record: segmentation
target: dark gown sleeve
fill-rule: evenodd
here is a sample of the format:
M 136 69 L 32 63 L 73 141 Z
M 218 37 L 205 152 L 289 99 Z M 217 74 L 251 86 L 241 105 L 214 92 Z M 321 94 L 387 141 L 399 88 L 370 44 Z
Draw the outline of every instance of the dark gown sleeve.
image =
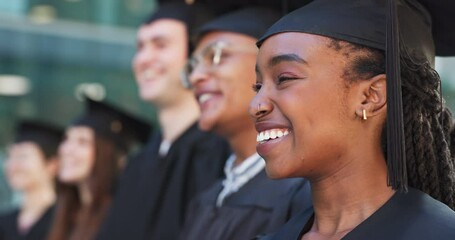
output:
M 291 215 L 292 210 L 306 209 L 311 203 L 305 201 L 306 197 L 298 200 L 292 198 L 300 196 L 300 191 L 310 194 L 305 180 L 299 179 L 272 180 L 267 177 L 265 171 L 262 171 L 236 192 L 226 197 L 221 207 L 216 207 L 216 200 L 218 195 L 222 188 L 221 181 L 216 184 L 197 197 L 191 205 L 180 239 L 183 240 L 213 240 L 250 239 L 261 233 L 274 231 L 288 220 Z
M 17 222 L 18 212 L 19 212 L 16 208 L 15 210 L 11 211 L 0 216 L 0 240 L 18 239 L 19 237 L 17 230 Z
M 128 160 L 128 162 L 122 174 L 119 179 L 111 206 L 104 221 L 101 226 L 96 239 L 144 239 L 144 233 L 146 225 L 147 198 L 146 192 L 148 188 L 152 186 L 154 178 L 153 165 L 155 159 L 158 152 L 160 137 L 156 132 L 140 153 Z
M 445 205 L 426 194 L 416 189 L 410 188 L 407 193 L 395 193 L 392 198 L 372 215 L 345 236 L 344 240 L 371 239 L 371 240 L 392 239 L 417 240 L 435 239 L 442 240 L 451 240 L 455 239 L 455 212 Z
M 46 211 L 43 215 L 33 226 L 26 235 L 24 239 L 31 240 L 47 239 L 46 238 L 47 236 L 49 231 L 52 224 L 55 209 L 55 205 L 54 205 L 49 208 Z
M 374 213 L 345 236 L 342 240 L 362 240 L 366 239 L 371 240 L 397 239 L 402 240 L 426 240 L 430 239 L 445 240 L 451 240 L 455 239 L 455 212 L 445 205 L 426 194 L 416 189 L 410 188 L 407 193 L 397 193 Z M 262 240 L 300 240 L 305 231 L 304 227 L 310 222 L 313 210 L 307 210 L 292 219 L 275 233 L 269 235 L 256 238 Z
M 206 188 L 222 176 L 224 163 L 230 152 L 227 143 L 220 138 L 200 131 L 195 124 L 174 142 L 165 157 L 159 157 L 158 153 L 161 137 L 157 133 L 143 152 L 129 162 L 119 182 L 112 206 L 108 213 L 107 217 L 100 230 L 97 239 L 113 240 L 118 239 L 147 239 L 172 240 L 176 239 L 180 231 L 188 205 L 195 194 Z
M 297 214 L 284 225 L 279 228 L 276 232 L 269 234 L 256 237 L 255 240 L 300 240 L 302 235 L 303 228 L 312 218 L 314 212 L 312 207 L 311 207 L 301 211 L 301 212 Z
M 12 212 L 0 217 L 0 240 L 45 240 L 49 230 L 52 223 L 53 216 L 54 210 L 54 206 L 50 206 L 44 213 L 37 221 L 29 230 L 26 234 L 20 234 L 18 230 L 17 221 L 19 211 L 15 210 Z
M 231 152 L 224 140 L 212 134 L 201 132 L 197 130 L 190 136 L 185 137 L 174 145 L 182 150 L 172 152 L 168 157 L 173 159 L 166 168 L 168 170 L 161 185 L 164 196 L 159 198 L 155 201 L 155 212 L 150 220 L 149 239 L 177 239 L 182 228 L 190 202 L 196 195 L 209 187 L 224 175 L 223 171 L 225 162 Z

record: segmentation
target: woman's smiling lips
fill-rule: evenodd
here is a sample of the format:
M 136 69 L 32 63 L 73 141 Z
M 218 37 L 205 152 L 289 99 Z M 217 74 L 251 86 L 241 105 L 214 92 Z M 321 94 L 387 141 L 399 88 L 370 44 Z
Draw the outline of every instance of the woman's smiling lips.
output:
M 270 122 L 256 122 L 255 126 L 258 133 L 257 136 L 257 151 L 260 155 L 264 156 L 277 144 L 286 138 L 286 137 L 290 132 L 290 128 L 283 125 Z
M 261 144 L 266 142 L 266 141 L 278 138 L 280 138 L 289 134 L 289 130 L 285 129 L 278 129 L 274 128 L 276 129 L 271 129 L 263 131 L 257 134 L 257 142 Z

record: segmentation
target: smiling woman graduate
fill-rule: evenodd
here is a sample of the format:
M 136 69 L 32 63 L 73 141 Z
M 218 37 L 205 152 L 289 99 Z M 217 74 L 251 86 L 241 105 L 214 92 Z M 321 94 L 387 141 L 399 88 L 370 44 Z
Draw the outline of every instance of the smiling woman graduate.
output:
M 433 68 L 435 51 L 430 14 L 424 6 L 413 0 L 384 1 L 370 0 L 337 1 L 333 0 L 317 0 L 287 15 L 274 24 L 258 42 L 257 79 L 254 87 L 257 93 L 250 105 L 250 114 L 255 118 L 258 135 L 257 151 L 266 161 L 266 169 L 269 176 L 275 178 L 306 177 L 310 181 L 312 189 L 313 209 L 300 214 L 275 234 L 263 238 L 266 239 L 455 239 L 454 162 L 450 144 L 449 130 L 452 126 L 451 114 L 445 106 L 439 90 L 440 78 Z M 436 30 L 441 30 L 436 16 L 433 23 L 437 54 L 454 54 L 454 35 L 446 31 L 438 35 Z M 266 133 L 275 129 L 290 133 L 284 137 L 270 139 Z M 433 4 L 429 9 L 454 9 L 447 6 Z
M 98 232 L 101 225 L 105 219 L 107 211 L 110 207 L 118 173 L 121 169 L 120 163 L 137 143 L 146 141 L 151 127 L 142 120 L 107 102 L 99 102 L 86 98 L 86 111 L 67 127 L 64 139 L 58 149 L 59 162 L 58 177 L 61 183 L 53 223 L 47 239 L 51 240 L 80 239 L 93 239 Z

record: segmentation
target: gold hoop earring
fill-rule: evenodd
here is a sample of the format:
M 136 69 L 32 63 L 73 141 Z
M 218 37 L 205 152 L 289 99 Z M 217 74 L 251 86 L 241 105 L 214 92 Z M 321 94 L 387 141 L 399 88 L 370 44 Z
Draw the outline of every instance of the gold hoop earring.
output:
M 362 116 L 363 120 L 367 120 L 366 110 L 364 108 L 362 111 Z

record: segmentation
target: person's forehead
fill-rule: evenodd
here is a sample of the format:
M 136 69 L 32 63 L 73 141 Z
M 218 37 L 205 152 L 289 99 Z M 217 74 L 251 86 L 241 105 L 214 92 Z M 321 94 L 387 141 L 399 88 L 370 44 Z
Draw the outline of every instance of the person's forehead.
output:
M 186 26 L 183 22 L 173 19 L 160 19 L 147 24 L 143 25 L 139 28 L 138 35 L 139 39 L 144 38 L 158 37 L 160 36 L 164 38 L 174 38 L 179 35 L 187 35 Z
M 92 128 L 89 127 L 84 125 L 75 125 L 77 126 L 72 126 L 67 129 L 66 132 L 67 135 L 82 136 L 92 135 L 94 133 Z
M 250 45 L 255 48 L 255 43 L 256 39 L 246 35 L 238 33 L 225 31 L 212 31 L 202 36 L 197 45 L 196 49 L 200 49 L 214 44 L 218 42 L 223 42 L 228 44 L 239 45 L 239 44 L 244 45 Z
M 285 32 L 283 33 L 275 34 L 265 40 L 259 49 L 259 54 L 258 58 L 268 57 L 272 57 L 277 55 L 286 54 L 291 54 L 304 55 L 307 53 L 328 49 L 329 38 L 318 35 L 296 32 Z
M 20 142 L 12 144 L 8 147 L 8 149 L 11 153 L 14 152 L 20 153 L 21 152 L 28 151 L 32 151 L 39 150 L 40 149 L 38 145 L 34 142 L 30 141 L 23 141 L 25 142 Z

